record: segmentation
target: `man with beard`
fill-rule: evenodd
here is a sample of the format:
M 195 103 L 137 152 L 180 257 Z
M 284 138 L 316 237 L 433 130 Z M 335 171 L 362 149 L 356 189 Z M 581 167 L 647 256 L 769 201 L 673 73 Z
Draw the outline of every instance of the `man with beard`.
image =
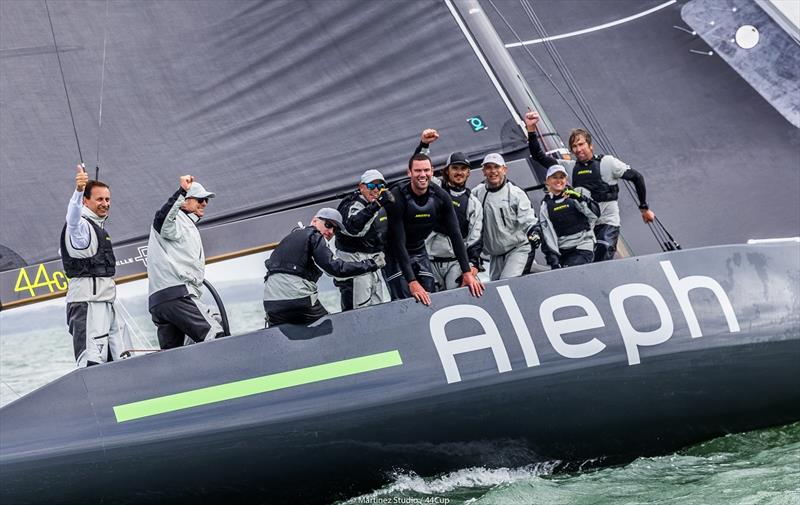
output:
M 389 246 L 384 274 L 393 300 L 412 297 L 426 305 L 431 303 L 429 293 L 435 291 L 435 282 L 425 244 L 426 239 L 437 226 L 450 240 L 462 274 L 462 286 L 468 287 L 473 296 L 482 296 L 483 286 L 472 272 L 450 195 L 439 186 L 430 184 L 433 173 L 432 162 L 428 156 L 420 153 L 413 156 L 408 163 L 408 175 L 411 180 L 392 189 L 394 202 L 385 206 L 389 221 Z

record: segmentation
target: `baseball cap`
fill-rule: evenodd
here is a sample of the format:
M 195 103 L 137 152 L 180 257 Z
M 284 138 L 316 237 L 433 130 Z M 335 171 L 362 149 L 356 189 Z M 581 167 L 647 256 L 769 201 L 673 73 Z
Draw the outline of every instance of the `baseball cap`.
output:
M 506 164 L 502 156 L 498 153 L 490 153 L 483 159 L 482 166 L 489 164 L 494 164 L 500 166 L 505 166 Z
M 385 181 L 384 176 L 379 171 L 374 169 L 366 170 L 362 175 L 360 179 L 360 183 L 364 183 L 365 184 L 376 180 Z
M 207 191 L 202 184 L 193 181 L 189 189 L 186 193 L 186 198 L 213 198 L 216 196 L 215 193 Z
M 560 172 L 565 174 L 565 176 L 569 176 L 565 168 L 560 165 L 554 165 L 548 169 L 546 174 L 546 178 L 548 178 L 557 173 Z
M 332 208 L 326 207 L 318 210 L 315 217 L 329 221 L 334 222 L 338 228 L 342 228 L 342 217 L 339 211 Z
M 448 157 L 445 166 L 456 165 L 464 165 L 468 167 L 470 166 L 470 161 L 465 153 L 461 152 L 452 152 Z

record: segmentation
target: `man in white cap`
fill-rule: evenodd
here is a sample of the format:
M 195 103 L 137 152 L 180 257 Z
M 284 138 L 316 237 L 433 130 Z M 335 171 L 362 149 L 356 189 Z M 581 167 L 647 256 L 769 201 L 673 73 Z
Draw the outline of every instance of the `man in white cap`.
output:
M 378 170 L 370 169 L 362 174 L 357 190 L 347 195 L 339 204 L 338 210 L 343 217 L 342 226 L 336 236 L 337 256 L 346 261 L 359 261 L 367 259 L 374 259 L 383 252 L 388 226 L 386 212 L 382 205 L 393 200 L 392 194 L 386 188 L 385 178 Z M 380 272 L 376 271 L 346 279 L 338 279 L 333 282 L 341 291 L 341 303 L 343 311 L 387 302 Z
M 316 213 L 309 226 L 295 229 L 283 239 L 265 262 L 267 270 L 263 302 L 269 326 L 284 324 L 310 324 L 329 313 L 318 300 L 317 282 L 323 271 L 333 277 L 344 278 L 357 276 L 376 271 L 386 264 L 382 253 L 372 258 L 355 261 L 346 261 L 335 258 L 326 241 L 331 239 L 342 227 L 342 216 L 337 210 L 330 208 L 322 208 Z
M 546 176 L 547 194 L 542 201 L 539 217 L 539 224 L 543 240 L 542 249 L 548 264 L 553 269 L 590 263 L 594 260 L 595 237 L 592 228 L 600 213 L 599 205 L 586 195 L 571 188 L 568 184 L 567 171 L 560 164 L 549 167 Z
M 149 311 L 156 326 L 160 347 L 166 349 L 182 346 L 186 335 L 196 342 L 214 339 L 223 335 L 218 312 L 200 301 L 203 291 L 205 259 L 201 237 L 196 223 L 203 217 L 210 198 L 214 198 L 215 194 L 208 191 L 190 175 L 180 176 L 180 187 L 156 213 L 149 237 L 147 267 L 149 282 Z
M 526 192 L 507 179 L 507 166 L 502 156 L 497 153 L 490 153 L 483 159 L 482 166 L 485 180 L 473 190 L 473 194 L 481 202 L 483 209 L 483 251 L 490 256 L 490 280 L 506 279 L 523 275 L 531 267 L 533 254 L 540 241 L 537 226 L 537 219 Z

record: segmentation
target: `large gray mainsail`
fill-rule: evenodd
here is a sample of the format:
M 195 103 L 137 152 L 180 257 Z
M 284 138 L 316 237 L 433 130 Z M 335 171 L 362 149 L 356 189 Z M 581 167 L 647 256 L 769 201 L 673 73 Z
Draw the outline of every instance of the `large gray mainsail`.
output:
M 218 218 L 257 208 L 272 209 L 348 189 L 365 169 L 376 168 L 393 177 L 404 173 L 404 165 L 422 127 L 437 127 L 443 135 L 437 153 L 456 149 L 474 152 L 503 148 L 503 125 L 513 119 L 444 2 L 366 2 L 353 0 L 231 1 L 226 0 L 123 2 L 103 2 L 50 2 L 49 6 L 83 153 L 89 172 L 94 173 L 97 137 L 101 134 L 100 177 L 112 186 L 113 207 L 109 228 L 116 243 L 146 236 L 153 213 L 183 173 L 192 173 L 218 194 L 212 214 Z M 29 264 L 57 257 L 57 240 L 78 156 L 44 2 L 3 2 L 0 6 L 0 62 L 1 140 L 0 243 Z M 97 131 L 104 39 L 106 43 L 102 131 Z M 475 133 L 466 119 L 479 115 L 488 127 Z M 33 210 L 36 219 L 19 219 Z

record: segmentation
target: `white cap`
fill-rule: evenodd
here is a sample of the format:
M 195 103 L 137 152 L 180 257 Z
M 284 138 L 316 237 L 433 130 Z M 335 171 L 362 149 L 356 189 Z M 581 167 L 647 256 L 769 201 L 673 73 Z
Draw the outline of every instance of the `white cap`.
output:
M 498 153 L 490 153 L 483 159 L 482 166 L 489 164 L 494 164 L 500 166 L 505 166 L 506 164 L 502 156 Z
M 546 174 L 546 178 L 548 178 L 557 173 L 560 172 L 565 174 L 565 176 L 569 176 L 565 168 L 560 165 L 554 165 L 548 169 Z
M 192 182 L 192 183 L 189 189 L 186 193 L 186 198 L 213 198 L 216 196 L 215 193 L 207 191 L 204 186 L 197 182 Z
M 377 180 L 385 182 L 385 178 L 379 171 L 374 169 L 371 169 L 364 172 L 360 178 L 360 182 L 365 184 Z
M 334 222 L 337 226 L 337 227 L 341 228 L 343 219 L 339 211 L 335 209 L 326 207 L 318 210 L 315 217 L 325 220 Z

